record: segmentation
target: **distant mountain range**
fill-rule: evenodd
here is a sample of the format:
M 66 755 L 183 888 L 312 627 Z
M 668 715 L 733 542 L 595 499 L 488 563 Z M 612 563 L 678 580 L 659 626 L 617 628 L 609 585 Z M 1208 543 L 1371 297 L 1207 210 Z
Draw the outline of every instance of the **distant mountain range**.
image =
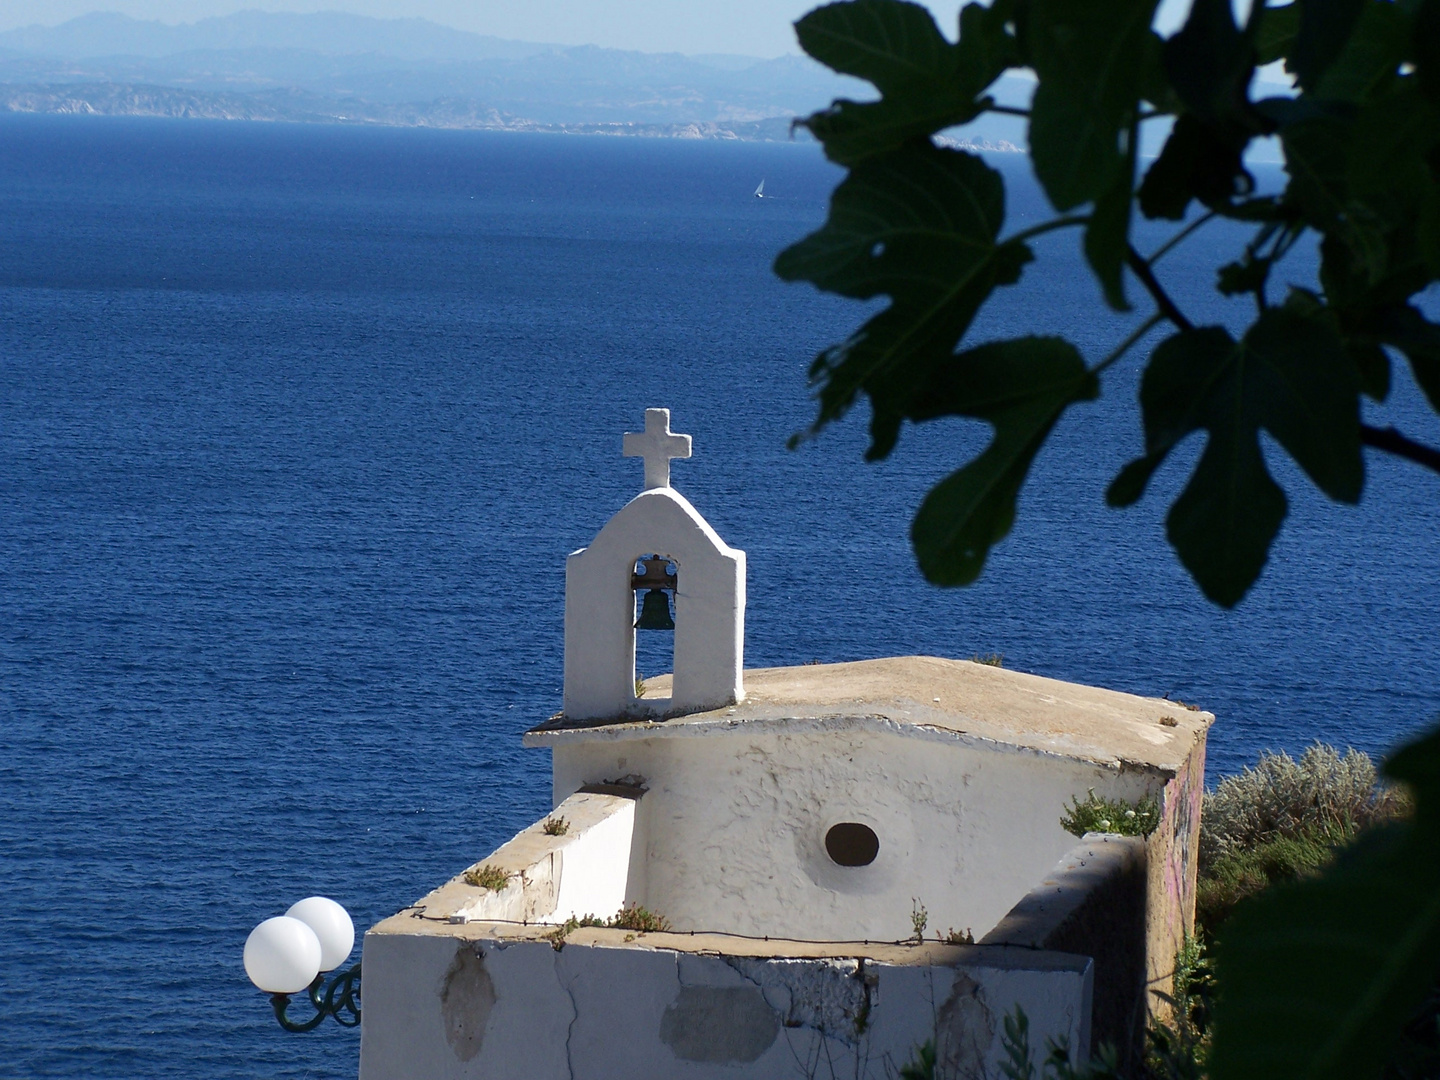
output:
M 52 27 L 37 25 L 0 33 L 0 50 L 63 58 L 139 57 L 158 58 L 193 52 L 268 49 L 297 50 L 332 56 L 372 53 L 407 61 L 436 60 L 518 59 L 555 50 L 556 46 L 512 41 L 469 33 L 420 19 L 377 19 L 342 13 L 297 14 L 246 11 L 178 26 L 140 20 L 116 13 L 95 12 Z
M 289 14 L 248 11 L 176 26 L 109 13 L 88 14 L 54 27 L 33 26 L 0 33 L 0 111 L 168 116 L 527 130 L 583 131 L 692 137 L 768 139 L 789 137 L 789 122 L 841 97 L 873 98 L 870 85 L 835 75 L 806 57 L 790 56 L 770 60 L 732 55 L 690 56 L 512 41 L 457 30 L 420 19 L 383 20 L 341 13 Z M 972 132 L 983 139 L 1015 140 L 1017 125 L 998 117 L 995 127 Z M 1023 95 L 1027 85 L 1016 79 L 1015 93 Z

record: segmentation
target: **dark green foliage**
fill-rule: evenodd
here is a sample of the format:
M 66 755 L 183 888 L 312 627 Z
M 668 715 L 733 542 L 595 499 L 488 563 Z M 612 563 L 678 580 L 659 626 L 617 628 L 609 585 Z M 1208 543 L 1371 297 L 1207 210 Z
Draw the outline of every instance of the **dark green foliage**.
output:
M 1060 822 L 1065 831 L 1082 838 L 1087 832 L 1101 832 L 1132 836 L 1148 836 L 1159 824 L 1160 811 L 1158 803 L 1149 796 L 1133 803 L 1097 797 L 1092 789 L 1084 801 L 1072 797 L 1072 805 L 1062 817 Z
M 1029 141 L 1036 174 L 1055 208 L 1064 211 L 1100 198 L 1124 175 L 1129 157 L 1121 138 L 1132 129 L 1138 115 L 1144 61 L 1156 0 L 1110 0 L 1102 5 L 1085 0 L 1033 0 L 1018 7 L 1017 20 L 1021 49 L 1040 78 L 1031 107 Z
M 1019 493 L 1046 439 L 1066 408 L 1098 396 L 1101 375 L 1163 320 L 1172 330 L 1152 351 L 1140 401 L 1146 447 L 1109 489 L 1113 505 L 1131 504 L 1177 443 L 1201 433 L 1207 448 L 1168 517 L 1168 538 L 1206 595 L 1226 607 L 1239 602 L 1261 572 L 1286 513 L 1287 499 L 1268 469 L 1259 432 L 1267 431 L 1328 497 L 1354 503 L 1363 488 L 1362 442 L 1440 471 L 1440 454 L 1397 433 L 1362 426 L 1360 394 L 1382 401 L 1390 391 L 1392 356 L 1404 356 L 1416 381 L 1440 410 L 1440 330 L 1410 302 L 1440 271 L 1440 0 L 1311 0 L 1254 9 L 1237 25 L 1230 0 L 1195 0 L 1182 30 L 1162 42 L 1150 27 L 1156 0 L 1006 0 L 963 7 L 958 42 L 948 40 L 925 8 L 898 0 L 853 0 L 817 8 L 796 25 L 802 47 L 822 63 L 875 84 L 878 101 L 840 101 L 802 121 L 849 174 L 836 190 L 825 227 L 778 256 L 776 273 L 858 300 L 888 297 L 889 305 L 811 365 L 820 405 L 814 431 L 839 418 L 863 394 L 872 406 L 871 460 L 891 454 L 904 424 L 957 416 L 991 423 L 996 437 L 979 456 L 940 482 L 920 507 L 911 534 L 921 569 L 936 584 L 967 584 L 979 575 L 989 549 L 1012 529 Z M 1105 303 L 1127 311 L 1138 283 L 1156 310 L 1107 356 L 1088 359 L 1057 338 L 978 343 L 966 340 L 976 314 L 999 286 L 1014 283 L 1032 256 L 1028 238 L 1058 228 L 1083 228 L 1083 249 Z M 1217 270 L 1216 286 L 1226 295 L 1254 297 L 1255 322 L 1236 339 L 1218 327 L 1195 327 L 1167 291 L 1155 265 L 1130 244 L 1133 213 L 1182 222 L 1197 202 L 1212 213 L 1255 225 L 1255 238 Z M 1031 163 L 1051 203 L 1062 216 L 1006 237 L 1004 181 L 977 156 L 934 146 L 929 136 L 998 108 L 986 91 L 1005 70 L 1024 66 L 1039 77 L 1027 114 Z M 1322 291 L 1271 301 L 1270 284 L 1296 242 L 1320 238 Z M 1279 196 L 1256 197 L 1242 156 L 1253 139 L 1275 135 L 1284 147 L 1289 184 Z M 1251 100 L 1255 65 L 1278 60 L 1299 78 L 1299 96 Z M 1141 171 L 1136 154 L 1140 125 L 1164 116 L 1174 123 L 1159 158 Z
M 1037 1065 L 1030 1046 L 1028 1017 L 1018 1004 L 1013 1011 L 1005 1016 L 1003 1023 L 1001 1072 L 1010 1080 L 1120 1080 L 1121 1075 L 1118 1057 L 1112 1046 L 1104 1043 L 1089 1061 L 1072 1062 L 1070 1048 L 1065 1041 L 1048 1040 L 1045 1058 Z
M 1285 496 L 1266 469 L 1258 438 L 1261 427 L 1269 431 L 1329 496 L 1345 502 L 1357 502 L 1363 480 L 1359 435 L 1357 373 L 1339 335 L 1322 314 L 1290 306 L 1266 310 L 1238 344 L 1220 327 L 1206 327 L 1174 335 L 1157 347 L 1142 382 L 1141 397 L 1146 429 L 1146 455 L 1125 467 L 1107 494 L 1112 505 L 1127 505 L 1139 499 L 1151 474 L 1179 442 L 1201 427 L 1210 433 L 1203 456 L 1167 519 L 1169 538 L 1207 596 L 1226 607 L 1235 604 L 1260 571 L 1286 510 Z
M 1387 775 L 1408 785 L 1415 798 L 1415 818 L 1369 830 L 1340 852 L 1329 869 L 1309 879 L 1274 887 L 1239 908 L 1219 932 L 1214 952 L 1223 987 L 1215 1008 L 1215 1039 L 1209 1066 L 1216 1078 L 1286 1076 L 1356 1080 L 1379 1075 L 1407 1023 L 1434 985 L 1440 948 L 1440 731 L 1401 750 L 1385 766 Z
M 933 1039 L 916 1049 L 914 1058 L 899 1070 L 900 1080 L 935 1080 L 936 1052 L 935 1043 Z
M 1150 1080 L 1201 1080 L 1205 1075 L 1205 1063 L 1209 1047 L 1209 1025 L 1215 987 L 1214 975 L 1201 938 L 1188 936 L 1176 957 L 1170 995 L 1152 991 L 1170 1007 L 1169 1017 L 1152 1019 L 1147 1031 L 1146 1050 L 1142 1075 Z
M 980 346 L 964 353 L 932 376 L 924 393 L 907 412 L 913 420 L 952 414 L 986 420 L 994 426 L 995 438 L 981 455 L 937 485 L 925 498 L 914 521 L 911 536 L 920 565 L 929 578 L 938 584 L 966 584 L 978 577 L 990 547 L 1007 534 L 1014 520 L 1016 499 L 1034 457 L 1063 411 L 1071 402 L 1096 397 L 1096 382 L 1073 347 L 1062 339 L 1030 337 Z
M 961 13 L 965 36 L 962 46 L 952 46 L 941 34 L 928 10 L 912 3 L 858 0 L 815 9 L 796 24 L 798 38 L 808 53 L 835 70 L 870 81 L 884 94 L 879 102 L 839 101 L 803 122 L 823 141 L 828 157 L 847 166 L 943 128 L 971 121 L 991 99 L 976 99 L 1015 59 L 1013 40 L 1004 28 L 1003 3 L 991 9 L 972 3 Z
M 1343 838 L 1336 834 L 1317 829 L 1292 836 L 1282 836 L 1235 852 L 1217 860 L 1200 875 L 1197 883 L 1196 926 L 1212 932 L 1230 916 L 1239 902 L 1274 885 L 1313 876 L 1332 861 Z

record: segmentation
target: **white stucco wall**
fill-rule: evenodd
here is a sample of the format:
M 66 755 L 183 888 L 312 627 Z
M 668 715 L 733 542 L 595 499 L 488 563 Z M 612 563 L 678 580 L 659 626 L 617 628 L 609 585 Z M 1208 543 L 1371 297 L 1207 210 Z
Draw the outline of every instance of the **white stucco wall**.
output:
M 930 933 L 971 928 L 978 940 L 1034 886 L 1076 841 L 1058 823 L 1071 798 L 1093 788 L 1100 794 L 1133 800 L 1156 789 L 1156 780 L 1137 770 L 1110 769 L 1066 758 L 965 741 L 943 732 L 868 730 L 857 722 L 785 734 L 733 731 L 706 736 L 591 741 L 554 746 L 554 782 L 557 801 L 582 785 L 626 776 L 642 778 L 649 790 L 637 807 L 646 877 L 632 884 L 630 898 L 664 914 L 679 929 L 815 940 L 897 940 L 911 935 L 912 899 L 928 908 Z M 831 826 L 844 820 L 864 823 L 879 835 L 879 856 L 867 867 L 840 867 L 825 854 L 824 837 Z
M 870 1080 L 893 1077 L 923 1043 L 934 1038 L 939 1053 L 937 1076 L 952 1080 L 999 1080 L 1004 1017 L 1020 1005 L 1029 1019 L 1036 1057 L 1044 1056 L 1046 1038 L 1064 1038 L 1080 1053 L 1088 1046 L 1092 964 L 1083 958 L 1025 950 L 972 947 L 944 966 L 853 959 L 700 955 L 671 948 L 570 943 L 558 951 L 546 942 L 386 932 L 379 927 L 366 936 L 360 1080 L 734 1080 L 788 1077 Z
M 564 713 L 572 719 L 597 719 L 677 710 L 696 711 L 722 706 L 743 699 L 743 637 L 745 594 L 745 552 L 729 547 L 682 495 L 667 487 L 646 490 L 621 509 L 602 529 L 590 546 L 568 556 L 566 570 Z M 648 554 L 660 555 L 677 565 L 673 698 L 637 701 L 635 694 L 635 595 L 630 583 L 636 558 Z

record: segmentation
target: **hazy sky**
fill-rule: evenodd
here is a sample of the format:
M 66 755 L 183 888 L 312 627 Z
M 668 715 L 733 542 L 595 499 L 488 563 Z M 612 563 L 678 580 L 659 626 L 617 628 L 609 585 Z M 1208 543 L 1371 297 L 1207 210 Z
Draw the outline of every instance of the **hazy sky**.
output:
M 652 52 L 731 53 L 768 57 L 796 51 L 791 23 L 820 0 L 0 0 L 0 30 L 37 23 L 54 24 L 93 10 L 119 11 L 134 17 L 180 23 L 250 8 L 299 12 L 337 10 L 379 17 L 420 17 L 462 29 L 508 38 L 562 44 L 590 44 Z M 928 4 L 945 32 L 953 38 L 960 0 L 936 0 Z M 1161 22 L 1172 22 L 1189 0 L 1164 0 Z

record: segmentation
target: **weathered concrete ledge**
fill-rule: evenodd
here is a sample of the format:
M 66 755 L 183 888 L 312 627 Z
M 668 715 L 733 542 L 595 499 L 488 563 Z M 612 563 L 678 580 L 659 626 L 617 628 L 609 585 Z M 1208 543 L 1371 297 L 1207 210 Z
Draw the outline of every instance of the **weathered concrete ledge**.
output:
M 494 852 L 426 896 L 412 911 L 422 910 L 427 918 L 462 923 L 488 919 L 523 923 L 558 922 L 585 914 L 613 915 L 624 904 L 631 876 L 636 803 L 644 790 L 611 785 L 598 789 L 584 789 L 565 799 L 548 819 L 535 822 Z M 486 866 L 508 875 L 508 883 L 499 890 L 468 883 L 467 875 Z M 564 833 L 546 833 L 546 820 L 564 821 Z

